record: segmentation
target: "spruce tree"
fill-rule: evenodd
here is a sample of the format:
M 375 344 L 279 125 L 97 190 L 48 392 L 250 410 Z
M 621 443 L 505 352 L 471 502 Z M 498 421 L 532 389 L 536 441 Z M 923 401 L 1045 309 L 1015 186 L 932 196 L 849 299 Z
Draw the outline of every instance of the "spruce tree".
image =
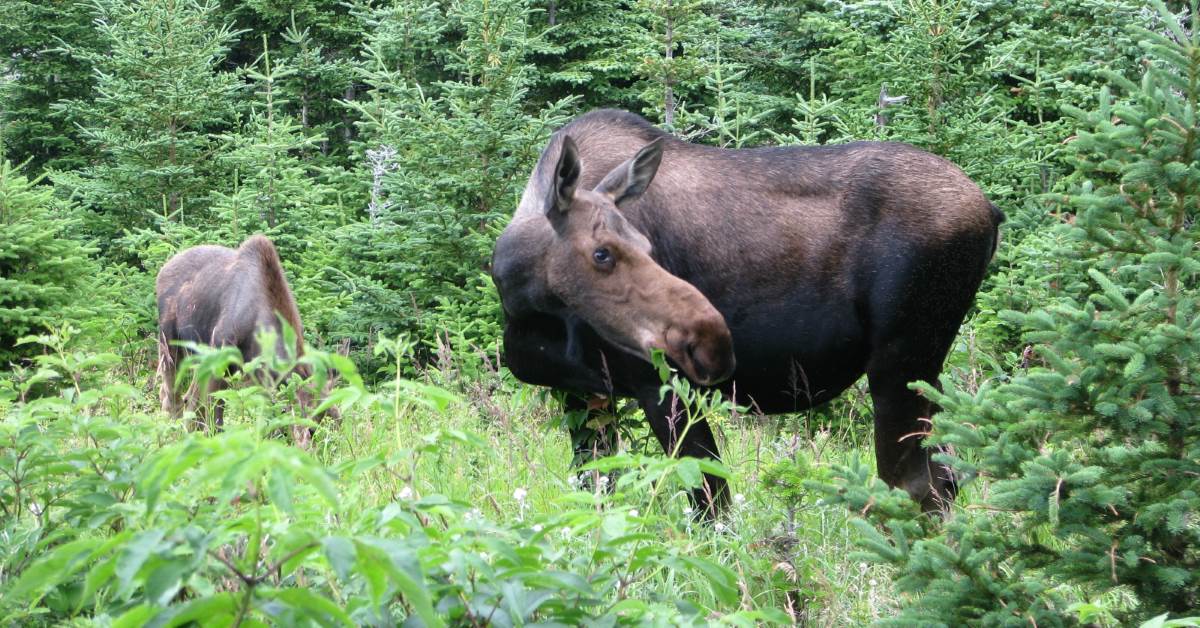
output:
M 228 63 L 240 67 L 252 67 L 263 53 L 263 37 L 267 37 L 270 56 L 278 63 L 292 69 L 275 88 L 288 98 L 281 111 L 293 116 L 304 129 L 314 132 L 323 138 L 309 158 L 328 157 L 343 158 L 354 130 L 350 110 L 340 104 L 342 100 L 353 101 L 356 97 L 354 62 L 364 40 L 364 25 L 354 13 L 354 5 L 363 3 L 338 0 L 302 0 L 284 3 L 255 0 L 221 0 L 223 18 L 230 21 L 241 32 L 228 53 Z
M 7 0 L 0 4 L 0 144 L 4 145 L 4 153 L 17 164 L 30 160 L 27 170 L 36 173 L 44 168 L 71 169 L 86 164 L 86 154 L 80 149 L 77 131 L 69 122 L 51 113 L 51 105 L 60 100 L 70 98 L 89 100 L 92 87 L 91 63 L 81 56 L 69 54 L 63 44 L 79 50 L 96 50 L 99 46 L 99 37 L 92 25 L 93 17 L 88 2 L 47 2 L 24 0 Z
M 544 12 L 530 14 L 531 29 L 542 31 L 547 47 L 532 58 L 541 71 L 534 78 L 534 99 L 551 102 L 567 97 L 578 97 L 580 110 L 604 107 L 635 109 L 639 106 L 637 91 L 631 81 L 637 59 L 624 53 L 630 34 L 641 28 L 637 12 L 628 10 L 628 3 L 621 0 L 551 0 L 544 4 Z
M 980 500 L 940 529 L 913 517 L 894 516 L 886 523 L 889 535 L 869 530 L 871 557 L 900 567 L 898 586 L 913 595 L 902 619 L 961 623 L 1058 625 L 1076 619 L 1127 623 L 1166 612 L 1185 613 L 1200 605 L 1200 322 L 1197 283 L 1200 278 L 1200 119 L 1200 17 L 1195 0 L 1182 18 L 1157 1 L 1158 21 L 1137 33 L 1148 60 L 1140 82 L 1111 71 L 1106 76 L 1119 97 L 1102 90 L 1096 110 L 1087 113 L 1067 107 L 1083 129 L 1071 145 L 1073 169 L 1067 192 L 1050 198 L 1063 222 L 1058 269 L 1045 279 L 1058 288 L 1051 304 L 1029 313 L 1005 312 L 1004 316 L 1025 330 L 1031 350 L 1027 368 L 1018 368 L 1008 383 L 984 386 L 978 393 L 925 391 L 946 409 L 934 419 L 934 440 L 955 447 L 950 461 L 966 482 L 968 499 Z M 871 494 L 859 473 L 849 473 L 835 499 L 863 507 Z M 893 497 L 877 491 L 869 512 L 898 515 Z
M 355 300 L 339 318 L 340 334 L 364 342 L 373 331 L 416 333 L 431 346 L 437 336 L 461 336 L 478 345 L 491 345 L 499 331 L 499 307 L 487 268 L 494 239 L 515 207 L 529 173 L 549 134 L 566 120 L 567 100 L 547 104 L 539 111 L 525 102 L 535 71 L 527 59 L 544 45 L 528 24 L 528 0 L 473 1 L 456 4 L 441 22 L 427 13 L 425 3 L 405 0 L 363 16 L 375 27 L 367 46 L 361 78 L 369 87 L 367 97 L 352 104 L 362 118 L 360 137 L 365 179 L 375 184 L 362 221 L 339 232 L 339 255 Z M 431 78 L 418 63 L 430 49 L 453 46 L 440 78 Z
M 53 198 L 53 189 L 23 175 L 6 159 L 0 163 L 0 370 L 7 368 L 8 364 L 34 351 L 29 345 L 18 347 L 16 341 L 27 335 L 46 333 L 51 326 L 77 321 L 87 313 L 81 305 L 87 302 L 84 292 L 88 281 L 99 271 L 89 256 L 92 251 L 72 236 L 78 223 L 62 214 L 61 204 Z
M 638 112 L 694 140 L 728 146 L 761 142 L 771 111 L 784 99 L 763 83 L 761 75 L 775 39 L 764 24 L 765 10 L 759 3 L 742 0 L 719 3 L 703 0 L 646 1 L 632 4 L 607 0 L 586 0 L 568 3 L 552 2 L 541 12 L 530 13 L 533 27 L 551 26 L 540 36 L 549 43 L 535 59 L 541 72 L 534 75 L 534 97 L 578 96 L 580 111 L 601 107 L 622 108 Z
M 207 197 L 213 186 L 212 132 L 228 129 L 235 117 L 235 93 L 240 87 L 235 76 L 219 67 L 234 33 L 220 23 L 212 0 L 98 0 L 96 22 L 107 51 L 72 50 L 95 67 L 96 98 L 78 98 L 60 103 L 59 108 L 77 126 L 86 144 L 95 154 L 92 166 L 54 175 L 54 181 L 98 215 L 88 226 L 104 245 L 127 229 L 152 225 L 163 219 L 188 222 L 206 218 Z

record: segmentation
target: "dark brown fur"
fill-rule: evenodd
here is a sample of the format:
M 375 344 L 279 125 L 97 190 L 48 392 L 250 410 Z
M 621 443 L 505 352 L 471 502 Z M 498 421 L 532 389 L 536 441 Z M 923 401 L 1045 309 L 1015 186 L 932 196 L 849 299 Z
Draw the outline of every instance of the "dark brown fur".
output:
M 660 326 L 696 329 L 704 307 L 669 299 L 604 300 L 606 294 L 626 294 L 586 278 L 588 248 L 597 244 L 578 221 L 628 225 L 605 235 L 621 251 L 645 249 L 656 268 L 637 271 L 655 285 L 683 281 L 720 313 L 731 335 L 737 370 L 721 387 L 767 412 L 791 412 L 826 402 L 867 373 L 876 410 L 876 449 L 880 475 L 892 486 L 902 486 L 931 509 L 955 490 L 947 469 L 932 461 L 919 442 L 933 407 L 906 387 L 912 380 L 934 382 L 996 246 L 1002 215 L 963 172 L 948 161 L 905 144 L 861 142 L 837 146 L 727 150 L 684 143 L 627 112 L 604 110 L 583 115 L 555 133 L 541 157 L 512 221 L 497 242 L 492 270 L 506 313 L 505 350 L 509 367 L 520 380 L 581 393 L 611 393 L 638 398 L 664 448 L 672 450 L 678 432 L 670 415 L 670 400 L 658 402 L 658 376 L 628 343 L 637 326 L 619 324 L 633 319 L 660 320 Z M 616 205 L 604 201 L 605 182 L 655 141 L 661 148 L 661 163 L 642 195 Z M 568 221 L 547 209 L 565 165 L 580 164 Z M 696 425 L 683 440 L 682 454 L 716 456 L 716 443 L 707 425 Z M 733 364 L 715 333 L 692 335 L 709 364 Z M 713 370 L 697 369 L 666 351 L 691 379 L 704 383 Z M 577 160 L 564 147 L 577 146 Z
M 159 312 L 159 376 L 161 380 L 160 396 L 164 410 L 177 417 L 181 410 L 181 397 L 175 385 L 177 365 L 186 352 L 175 341 L 188 341 L 221 347 L 236 346 L 248 362 L 262 354 L 255 335 L 264 330 L 276 332 L 276 354 L 284 358 L 288 354 L 279 320 L 281 316 L 296 332 L 296 342 L 293 352 L 295 358 L 303 357 L 304 350 L 302 321 L 273 243 L 264 236 L 256 235 L 247 239 L 237 250 L 215 245 L 197 246 L 178 253 L 163 266 L 155 280 Z M 200 398 L 225 386 L 224 381 L 217 381 L 202 393 L 191 386 L 186 396 L 188 409 L 195 410 Z M 302 387 L 300 400 L 305 409 L 312 405 L 312 395 Z M 301 364 L 294 370 L 305 379 L 310 375 L 309 366 Z M 217 403 L 215 423 L 220 426 L 222 409 Z

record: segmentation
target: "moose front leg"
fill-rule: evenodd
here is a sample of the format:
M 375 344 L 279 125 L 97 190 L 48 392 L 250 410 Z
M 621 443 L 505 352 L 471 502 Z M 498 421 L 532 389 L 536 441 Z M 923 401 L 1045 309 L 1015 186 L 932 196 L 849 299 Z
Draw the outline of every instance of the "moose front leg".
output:
M 639 397 L 639 402 L 656 437 L 668 455 L 719 460 L 719 450 L 714 433 L 706 419 L 689 421 L 687 410 L 674 394 L 668 394 L 660 401 L 658 388 L 645 390 Z M 727 484 L 725 479 L 705 473 L 702 485 L 692 491 L 692 501 L 696 508 L 709 518 L 714 518 L 727 506 L 729 499 Z

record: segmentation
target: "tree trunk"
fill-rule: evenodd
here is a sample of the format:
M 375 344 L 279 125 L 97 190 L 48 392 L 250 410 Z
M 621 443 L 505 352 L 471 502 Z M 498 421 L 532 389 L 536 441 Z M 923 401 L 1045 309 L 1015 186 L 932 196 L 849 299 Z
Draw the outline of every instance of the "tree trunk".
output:
M 674 79 L 672 62 L 673 58 L 673 20 L 670 14 L 671 8 L 671 0 L 666 2 L 666 27 L 664 93 L 664 123 L 669 127 L 673 126 L 676 106 L 673 90 Z

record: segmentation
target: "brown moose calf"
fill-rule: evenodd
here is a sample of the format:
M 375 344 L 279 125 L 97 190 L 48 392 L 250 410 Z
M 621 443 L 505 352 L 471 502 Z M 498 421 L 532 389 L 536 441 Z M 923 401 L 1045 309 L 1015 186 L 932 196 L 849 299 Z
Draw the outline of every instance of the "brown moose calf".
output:
M 177 366 L 187 350 L 177 345 L 176 341 L 187 341 L 219 347 L 237 347 L 247 362 L 262 354 L 257 335 L 264 331 L 275 332 L 277 356 L 285 357 L 289 354 L 280 320 L 285 321 L 295 332 L 294 357 L 303 357 L 303 329 L 299 313 L 275 248 L 270 240 L 261 235 L 253 235 L 237 249 L 211 245 L 196 246 L 178 253 L 163 266 L 156 279 L 156 291 L 159 314 L 159 353 L 158 374 L 161 379 L 160 397 L 164 411 L 177 418 L 184 404 L 175 383 Z M 197 411 L 200 399 L 227 386 L 227 382 L 216 377 L 201 392 L 193 382 L 185 396 L 187 409 Z M 315 404 L 310 386 L 302 385 L 297 394 L 301 412 L 307 414 Z M 223 405 L 219 400 L 214 407 L 212 424 L 219 429 L 223 422 Z M 308 364 L 298 364 L 292 371 L 307 380 L 313 375 Z M 307 430 L 294 432 L 300 441 L 307 442 Z M 204 427 L 204 418 L 197 418 L 195 427 Z M 327 394 L 333 382 L 327 382 L 322 394 Z M 283 382 L 287 373 L 270 379 Z

